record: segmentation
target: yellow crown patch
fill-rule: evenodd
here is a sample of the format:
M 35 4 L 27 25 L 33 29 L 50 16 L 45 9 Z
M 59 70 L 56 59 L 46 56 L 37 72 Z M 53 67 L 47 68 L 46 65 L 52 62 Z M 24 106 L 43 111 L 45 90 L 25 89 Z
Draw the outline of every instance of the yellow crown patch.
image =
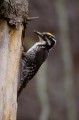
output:
M 48 32 L 47 34 L 52 36 L 52 34 Z

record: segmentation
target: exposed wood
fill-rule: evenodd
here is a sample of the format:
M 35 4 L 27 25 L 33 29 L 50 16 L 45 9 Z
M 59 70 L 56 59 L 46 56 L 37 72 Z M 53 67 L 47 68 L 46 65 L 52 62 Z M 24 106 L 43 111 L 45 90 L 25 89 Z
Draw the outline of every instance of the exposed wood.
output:
M 24 30 L 25 31 L 24 27 L 25 28 L 27 24 L 28 10 L 28 0 L 0 0 L 0 120 L 16 120 L 17 106 L 17 86 L 19 80 L 20 66 L 21 50 L 22 45 L 21 40 L 23 33 Z
M 19 73 L 20 70 L 19 69 L 20 60 L 21 52 L 21 40 L 22 30 L 23 28 L 21 24 L 19 30 L 14 29 L 16 28 L 11 28 L 8 26 L 6 21 L 2 20 L 0 20 L 0 120 L 16 120 L 17 104 L 17 85 Z

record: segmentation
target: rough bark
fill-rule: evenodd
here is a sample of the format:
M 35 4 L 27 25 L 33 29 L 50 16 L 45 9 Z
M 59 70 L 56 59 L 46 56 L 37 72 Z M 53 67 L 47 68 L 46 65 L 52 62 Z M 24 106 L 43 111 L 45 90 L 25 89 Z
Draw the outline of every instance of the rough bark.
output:
M 9 24 L 9 25 L 14 26 L 17 28 L 19 28 L 20 24 L 25 23 L 26 24 L 27 23 L 28 11 L 28 0 L 0 0 L 0 18 L 5 18 Z
M 20 65 L 21 51 L 22 43 L 21 41 L 23 29 L 24 28 L 22 22 L 23 24 L 26 17 L 27 19 L 28 7 L 28 1 L 26 0 L 0 0 L 0 120 L 16 120 L 17 106 L 17 85 L 19 77 L 20 69 Z

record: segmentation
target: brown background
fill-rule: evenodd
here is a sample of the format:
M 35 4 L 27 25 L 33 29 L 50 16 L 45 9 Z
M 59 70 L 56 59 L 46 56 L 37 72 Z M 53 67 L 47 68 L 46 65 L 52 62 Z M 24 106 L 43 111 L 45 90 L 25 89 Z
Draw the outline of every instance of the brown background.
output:
M 47 78 L 48 88 L 48 92 L 50 107 L 50 113 L 49 120 L 68 120 L 67 117 L 67 113 L 65 101 L 64 92 L 64 80 L 63 82 L 64 76 L 64 71 L 62 58 L 61 54 L 60 37 L 59 31 L 58 18 L 56 10 L 56 4 L 55 0 L 39 0 L 33 1 L 35 0 L 30 0 L 29 3 L 29 16 L 39 16 L 39 19 L 34 21 L 30 22 L 28 27 L 26 31 L 26 40 L 29 41 L 30 44 L 31 46 L 34 41 L 38 41 L 38 38 L 34 35 L 33 31 L 34 29 L 42 32 L 44 31 L 48 31 L 52 33 L 56 36 L 57 42 L 56 46 L 52 49 L 48 58 Z M 79 120 L 79 114 L 78 116 L 79 108 L 79 0 L 65 0 L 65 5 L 67 9 L 69 22 L 69 30 L 71 50 L 73 60 L 74 72 L 74 81 L 75 95 L 77 114 L 77 120 Z M 18 108 L 18 120 L 39 120 L 41 109 L 37 93 L 36 86 L 36 81 L 35 77 L 34 77 L 23 91 L 19 99 Z M 27 40 L 28 39 L 30 40 Z

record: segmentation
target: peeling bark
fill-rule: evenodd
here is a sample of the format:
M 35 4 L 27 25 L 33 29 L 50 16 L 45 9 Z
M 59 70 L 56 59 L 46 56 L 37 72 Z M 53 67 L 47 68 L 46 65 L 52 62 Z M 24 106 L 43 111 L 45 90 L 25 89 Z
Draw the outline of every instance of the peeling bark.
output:
M 0 120 L 16 120 L 17 106 L 17 84 L 19 79 L 20 67 L 21 50 L 22 44 L 21 42 L 22 34 L 24 28 L 22 23 L 27 24 L 25 23 L 24 23 L 26 18 L 27 18 L 28 12 L 28 4 L 27 0 L 0 0 Z
M 14 29 L 10 29 L 8 26 L 6 21 L 0 20 L 0 120 L 14 120 L 16 119 L 17 103 L 17 84 L 19 72 L 19 67 L 21 52 L 21 40 L 22 28 L 23 28 L 21 25 L 19 30 Z

